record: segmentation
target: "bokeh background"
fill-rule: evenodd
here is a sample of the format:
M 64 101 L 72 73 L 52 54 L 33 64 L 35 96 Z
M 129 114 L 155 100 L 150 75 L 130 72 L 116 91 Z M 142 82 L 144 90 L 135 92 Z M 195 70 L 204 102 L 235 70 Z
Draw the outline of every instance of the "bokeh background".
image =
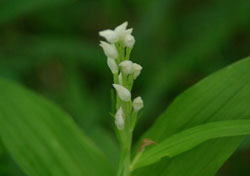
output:
M 142 116 L 136 129 L 135 140 L 145 131 L 173 100 L 177 95 L 211 73 L 250 54 L 250 0 L 245 0 L 98 0 L 0 0 L 0 76 L 15 80 L 53 101 L 73 116 L 76 122 L 86 134 L 90 136 L 95 143 L 103 148 L 115 164 L 118 157 L 118 150 L 112 128 L 110 97 L 112 80 L 110 72 L 106 64 L 106 59 L 101 49 L 98 45 L 100 38 L 97 32 L 103 29 L 115 27 L 125 21 L 129 21 L 129 27 L 134 27 L 134 34 L 137 41 L 132 55 L 133 60 L 144 67 L 142 74 L 135 83 L 135 95 L 141 95 L 145 101 L 145 106 Z M 250 139 L 246 138 L 239 150 L 228 160 L 219 172 L 217 176 L 250 176 Z M 0 141 L 0 176 L 20 176 L 24 175 L 9 156 Z

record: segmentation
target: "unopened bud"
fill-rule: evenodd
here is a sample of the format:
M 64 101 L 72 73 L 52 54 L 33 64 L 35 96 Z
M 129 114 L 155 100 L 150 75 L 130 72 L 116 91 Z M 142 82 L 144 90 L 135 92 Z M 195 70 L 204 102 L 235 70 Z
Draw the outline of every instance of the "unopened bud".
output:
M 123 101 L 127 102 L 131 100 L 131 95 L 130 91 L 126 88 L 122 86 L 117 84 L 113 84 L 113 86 L 115 89 L 119 98 Z
M 135 38 L 130 34 L 129 34 L 125 36 L 124 41 L 124 45 L 129 48 L 133 48 L 133 47 L 135 43 Z
M 129 60 L 124 60 L 126 61 L 122 61 L 119 65 L 121 68 L 122 72 L 126 75 L 132 74 L 134 72 L 133 67 L 133 62 Z
M 115 116 L 115 123 L 117 127 L 119 130 L 123 130 L 125 125 L 124 118 L 124 113 L 122 108 L 120 107 L 116 113 Z
M 137 112 L 142 109 L 144 105 L 143 102 L 142 98 L 140 97 L 138 97 L 134 99 L 133 102 L 133 108 L 135 112 Z
M 116 59 L 118 57 L 118 53 L 116 48 L 114 44 L 110 44 L 106 42 L 102 41 L 101 40 L 100 45 L 103 49 L 105 54 L 108 58 Z
M 135 80 L 140 74 L 142 69 L 142 66 L 138 64 L 134 63 L 133 64 L 132 68 L 133 66 L 133 76 Z
M 107 65 L 108 65 L 110 69 L 113 74 L 118 73 L 118 65 L 117 65 L 115 60 L 110 58 L 108 58 L 107 61 Z

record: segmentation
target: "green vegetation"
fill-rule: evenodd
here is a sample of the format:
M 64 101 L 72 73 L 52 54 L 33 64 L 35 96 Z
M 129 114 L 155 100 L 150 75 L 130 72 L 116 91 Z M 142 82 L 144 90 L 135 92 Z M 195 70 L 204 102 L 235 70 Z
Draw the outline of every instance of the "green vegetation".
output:
M 248 157 L 250 146 L 249 132 L 250 126 L 250 68 L 249 48 L 250 38 L 250 1 L 242 0 L 199 1 L 195 0 L 136 0 L 132 1 L 108 0 L 78 0 L 74 1 L 66 0 L 49 1 L 45 0 L 13 0 L 0 2 L 0 153 L 0 176 L 83 176 L 116 175 L 119 161 L 119 143 L 113 131 L 115 127 L 112 116 L 115 111 L 110 102 L 112 78 L 106 63 L 106 59 L 98 45 L 98 31 L 114 27 L 125 21 L 129 21 L 129 26 L 133 27 L 136 44 L 131 55 L 132 60 L 143 65 L 142 73 L 134 85 L 135 94 L 143 97 L 145 106 L 141 113 L 134 134 L 131 159 L 136 157 L 145 137 L 155 143 L 146 147 L 131 167 L 134 176 L 152 176 L 156 175 L 169 176 L 246 176 L 250 174 Z

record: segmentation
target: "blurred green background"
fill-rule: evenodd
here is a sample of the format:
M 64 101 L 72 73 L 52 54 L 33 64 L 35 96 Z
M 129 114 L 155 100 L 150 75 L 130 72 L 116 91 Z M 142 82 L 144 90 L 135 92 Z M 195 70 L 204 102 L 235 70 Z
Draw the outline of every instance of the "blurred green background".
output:
M 125 21 L 129 21 L 129 27 L 134 27 L 134 34 L 137 41 L 132 55 L 133 60 L 144 67 L 142 74 L 136 82 L 135 89 L 135 95 L 140 95 L 144 98 L 145 106 L 142 116 L 136 129 L 135 140 L 145 131 L 177 95 L 201 79 L 213 72 L 250 54 L 250 0 L 245 0 L 122 0 L 0 0 L 0 76 L 15 80 L 41 94 L 56 103 L 73 116 L 75 120 L 85 133 L 110 156 L 111 161 L 116 162 L 118 157 L 118 149 L 113 131 L 112 120 L 109 114 L 111 110 L 110 99 L 110 92 L 112 81 L 111 75 L 106 63 L 106 59 L 99 45 L 98 31 L 108 28 L 113 28 Z M 239 150 L 228 160 L 219 172 L 217 176 L 250 176 L 250 139 L 246 138 Z M 13 162 L 0 142 L 0 176 L 20 176 L 24 175 Z

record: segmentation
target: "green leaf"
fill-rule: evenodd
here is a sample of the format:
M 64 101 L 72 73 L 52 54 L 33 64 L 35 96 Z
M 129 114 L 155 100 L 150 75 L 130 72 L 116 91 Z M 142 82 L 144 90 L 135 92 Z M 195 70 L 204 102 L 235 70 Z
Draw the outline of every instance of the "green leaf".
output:
M 54 105 L 40 97 L 16 84 L 0 78 L 0 99 L 5 101 L 0 101 L 0 134 L 7 149 L 11 155 L 25 173 L 30 176 L 43 176 L 47 175 L 54 176 L 78 176 L 89 175 L 98 176 L 105 175 L 109 176 L 113 174 L 113 170 L 102 152 L 85 136 L 81 132 L 70 117 L 64 113 Z
M 164 140 L 160 143 L 155 145 L 145 152 L 137 163 L 134 168 L 137 168 L 151 164 L 159 160 L 164 157 L 173 157 L 179 154 L 189 150 L 202 143 L 208 140 L 216 138 L 225 137 L 244 135 L 250 134 L 250 120 L 229 120 L 227 121 L 212 122 L 204 125 L 200 125 L 190 129 L 185 130 L 170 137 Z
M 248 58 L 240 61 L 225 68 L 206 78 L 179 96 L 166 111 L 162 115 L 151 128 L 143 137 L 149 138 L 159 143 L 160 143 L 169 137 L 182 131 L 193 127 L 211 122 L 226 120 L 234 120 L 248 118 L 250 117 L 250 58 Z M 234 152 L 239 145 L 243 137 L 238 137 L 229 137 L 217 139 L 213 139 L 203 143 L 193 149 L 172 158 L 164 158 L 155 164 L 139 169 L 135 172 L 135 176 L 145 175 L 149 176 L 158 175 L 174 176 L 178 175 L 193 176 L 213 176 L 216 172 L 230 155 Z

